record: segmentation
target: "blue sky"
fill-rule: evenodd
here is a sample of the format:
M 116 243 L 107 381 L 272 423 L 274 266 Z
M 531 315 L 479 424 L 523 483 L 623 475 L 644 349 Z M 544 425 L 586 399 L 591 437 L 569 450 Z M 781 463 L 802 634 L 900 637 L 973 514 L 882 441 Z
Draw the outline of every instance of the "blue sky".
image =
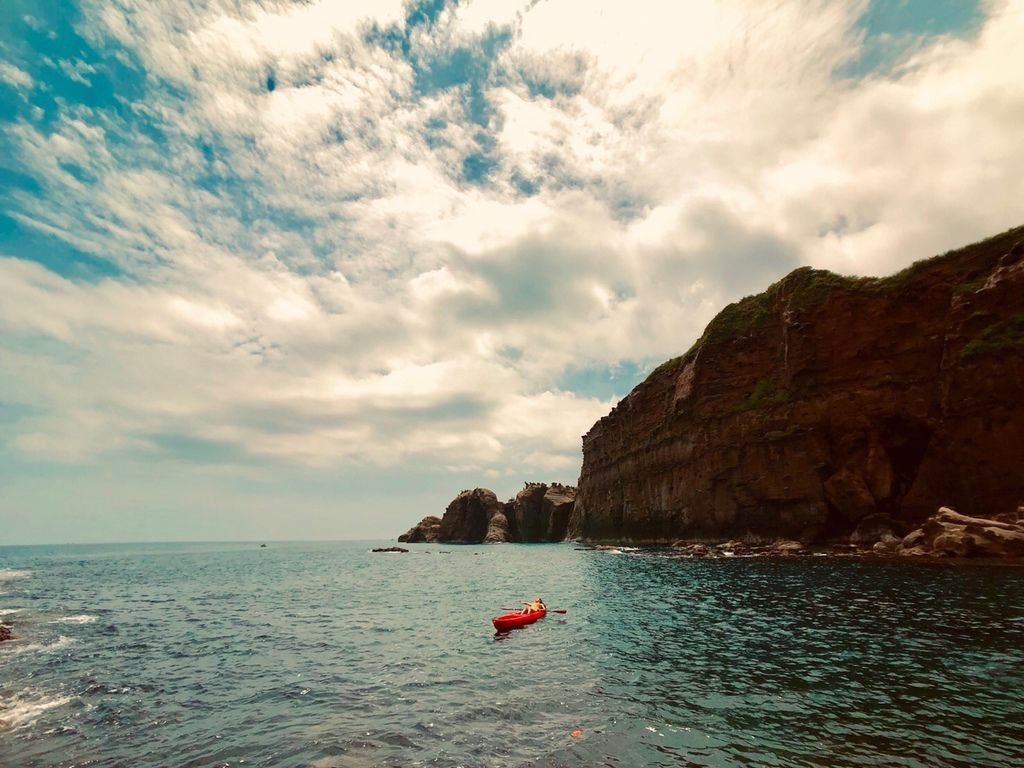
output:
M 1022 223 L 1024 84 L 1010 66 L 1024 33 L 1023 0 L 804 0 L 768 5 L 757 0 L 453 2 L 187 2 L 183 0 L 7 0 L 0 35 L 0 535 L 5 542 L 392 537 L 469 486 L 487 486 L 506 499 L 529 480 L 576 482 L 582 435 L 659 362 L 685 351 L 722 306 L 805 264 L 858 274 L 878 274 Z

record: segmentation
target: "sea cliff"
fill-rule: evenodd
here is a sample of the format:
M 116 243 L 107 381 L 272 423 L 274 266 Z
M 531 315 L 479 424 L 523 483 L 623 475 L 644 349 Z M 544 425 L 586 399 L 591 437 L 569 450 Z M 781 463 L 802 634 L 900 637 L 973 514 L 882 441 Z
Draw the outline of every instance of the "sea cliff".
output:
M 761 293 L 730 305 L 718 315 L 688 352 L 661 365 L 584 436 L 581 474 L 567 537 L 590 542 L 670 543 L 676 541 L 743 539 L 749 542 L 786 538 L 809 542 L 846 540 L 866 523 L 902 534 L 920 525 L 940 507 L 949 506 L 966 516 L 985 518 L 1016 511 L 1024 496 L 1024 475 L 1020 472 L 1024 431 L 1024 233 L 1024 226 L 976 244 L 917 264 L 888 278 L 850 278 L 810 268 L 798 269 Z

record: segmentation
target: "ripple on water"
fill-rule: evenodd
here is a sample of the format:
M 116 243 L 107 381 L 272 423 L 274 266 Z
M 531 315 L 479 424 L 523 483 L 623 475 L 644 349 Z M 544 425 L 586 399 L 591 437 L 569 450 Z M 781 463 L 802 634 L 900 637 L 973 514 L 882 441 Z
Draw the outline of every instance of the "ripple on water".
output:
M 26 703 L 55 703 L 0 734 L 0 752 L 26 768 L 99 761 L 167 768 L 183 765 L 378 766 L 749 766 L 971 766 L 1024 764 L 1019 712 L 1024 710 L 1024 603 L 1018 573 L 989 569 L 923 569 L 817 559 L 789 563 L 747 560 L 677 561 L 627 549 L 612 557 L 564 546 L 456 548 L 444 557 L 382 558 L 361 545 L 339 543 L 248 548 L 231 545 L 140 551 L 99 550 L 90 556 L 32 561 L 32 592 L 18 597 L 20 646 L 34 653 L 0 648 L 5 684 Z M 489 621 L 504 606 L 539 593 L 570 611 L 496 639 Z

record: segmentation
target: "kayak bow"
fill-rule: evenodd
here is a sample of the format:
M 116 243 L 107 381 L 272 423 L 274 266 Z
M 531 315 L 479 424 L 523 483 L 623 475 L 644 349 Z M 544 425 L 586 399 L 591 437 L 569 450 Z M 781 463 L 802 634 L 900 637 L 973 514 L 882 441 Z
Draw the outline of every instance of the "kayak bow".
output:
M 495 628 L 499 632 L 506 632 L 535 622 L 546 615 L 546 610 L 528 612 L 526 613 L 516 612 L 493 618 L 492 622 Z

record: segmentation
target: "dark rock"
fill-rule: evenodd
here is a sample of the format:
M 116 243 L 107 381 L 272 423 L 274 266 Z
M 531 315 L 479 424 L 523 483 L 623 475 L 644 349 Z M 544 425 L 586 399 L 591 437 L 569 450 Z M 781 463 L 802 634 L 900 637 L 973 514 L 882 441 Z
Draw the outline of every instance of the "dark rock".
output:
M 399 542 L 438 541 L 448 543 L 488 543 L 564 541 L 576 494 L 575 487 L 559 484 L 527 483 L 516 497 L 504 503 L 498 501 L 494 491 L 483 488 L 462 491 L 448 506 L 442 518 L 429 516 L 400 537 Z
M 373 548 L 371 551 L 375 553 L 408 553 L 410 550 L 399 547 L 385 547 L 383 548 Z
M 564 540 L 576 495 L 575 487 L 558 484 L 528 483 L 509 503 L 509 523 L 513 540 L 520 542 L 551 542 Z
M 435 516 L 426 516 L 421 521 L 411 528 L 406 533 L 399 536 L 398 541 L 402 543 L 437 543 L 440 539 L 441 519 Z
M 493 491 L 483 488 L 478 488 L 471 490 L 464 490 L 448 505 L 440 524 L 439 540 L 448 543 L 482 543 L 486 537 L 491 519 L 497 514 L 504 514 L 505 508 Z
M 893 520 L 887 514 L 877 513 L 863 518 L 857 525 L 850 537 L 851 544 L 870 545 L 880 541 L 887 537 L 896 537 L 897 529 Z
M 1024 249 L 1012 250 L 1024 231 L 1018 229 L 883 278 L 849 278 L 810 268 L 798 269 L 760 294 L 730 305 L 715 318 L 689 352 L 658 367 L 584 436 L 582 473 L 567 536 L 577 541 L 661 544 L 679 540 L 770 539 L 782 537 L 810 542 L 846 539 L 869 514 L 887 512 L 899 531 L 918 528 L 942 503 L 983 514 L 1016 513 L 1024 497 L 1024 476 L 1019 467 L 1024 435 L 1024 400 L 1019 394 L 1024 377 L 1024 339 L 1019 318 L 1024 314 Z M 1012 537 L 989 533 L 992 548 L 1013 549 Z M 972 546 L 984 547 L 978 534 L 971 534 Z M 966 552 L 966 540 L 953 548 Z
M 507 517 L 503 512 L 498 511 L 491 517 L 483 543 L 502 543 L 510 541 L 509 524 Z
M 9 627 L 4 625 L 0 625 L 0 642 L 4 641 L 8 641 L 14 639 L 13 635 Z

